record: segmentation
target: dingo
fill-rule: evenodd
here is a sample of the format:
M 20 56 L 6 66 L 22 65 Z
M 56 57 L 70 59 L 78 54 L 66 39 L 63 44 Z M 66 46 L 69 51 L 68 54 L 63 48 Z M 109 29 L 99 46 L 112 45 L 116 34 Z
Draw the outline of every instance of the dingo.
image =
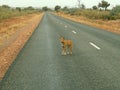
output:
M 62 44 L 62 55 L 72 54 L 73 43 L 72 40 L 65 40 L 64 37 L 61 37 L 60 40 Z M 67 50 L 68 48 L 68 52 L 66 52 Z

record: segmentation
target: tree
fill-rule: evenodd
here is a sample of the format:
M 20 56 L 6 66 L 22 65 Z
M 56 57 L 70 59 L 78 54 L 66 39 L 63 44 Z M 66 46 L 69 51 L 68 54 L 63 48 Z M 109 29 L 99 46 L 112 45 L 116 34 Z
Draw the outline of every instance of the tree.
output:
M 109 17 L 108 15 L 108 20 L 113 20 L 120 19 L 120 5 L 116 5 L 115 8 L 114 6 L 110 12 Z
M 62 7 L 58 5 L 56 6 L 55 7 L 55 11 L 58 12 L 61 8 Z
M 68 7 L 66 5 L 63 9 L 63 11 L 67 11 L 68 9 Z
M 81 9 L 85 9 L 85 5 L 83 4 L 81 4 Z
M 16 7 L 16 11 L 17 9 L 20 13 L 21 12 L 21 8 L 20 7 Z
M 113 8 L 110 12 L 111 15 L 115 15 L 120 14 L 120 5 L 117 5 L 117 6 Z
M 24 10 L 33 10 L 35 9 L 31 6 L 24 8 Z
M 41 9 L 44 11 L 48 11 L 48 7 L 46 6 Z
M 11 8 L 7 5 L 2 5 L 2 8 Z
M 96 5 L 95 4 L 92 8 L 94 9 L 92 10 L 97 10 L 98 9 Z
M 106 1 L 102 0 L 101 3 L 98 4 L 99 9 L 100 7 L 105 9 L 106 12 L 108 6 L 109 8 L 110 4 Z
M 35 9 L 31 6 L 27 7 L 28 10 L 33 10 Z

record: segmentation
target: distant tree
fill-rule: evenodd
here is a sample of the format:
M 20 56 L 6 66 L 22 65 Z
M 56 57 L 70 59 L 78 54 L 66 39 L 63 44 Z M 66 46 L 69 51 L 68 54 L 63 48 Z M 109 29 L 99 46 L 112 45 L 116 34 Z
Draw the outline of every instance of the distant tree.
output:
M 24 10 L 33 10 L 35 9 L 31 6 L 24 8 Z
M 113 20 L 120 19 L 120 5 L 116 5 L 116 6 L 111 9 L 113 10 L 110 10 L 109 16 L 106 18 L 109 20 Z
M 102 0 L 101 3 L 98 4 L 99 9 L 100 7 L 105 9 L 106 11 L 108 6 L 109 8 L 110 4 L 106 1 Z
M 17 9 L 20 13 L 21 12 L 21 8 L 20 7 L 16 7 L 16 11 Z
M 57 5 L 58 6 L 54 6 L 56 7 L 54 8 L 57 13 L 61 8 L 61 6 Z
M 68 7 L 66 6 L 62 9 L 65 11 L 69 10 L 68 9 Z
M 46 6 L 44 7 L 42 7 L 43 12 L 44 11 L 48 11 L 50 9 Z
M 33 10 L 35 9 L 31 6 L 27 7 L 28 10 Z
M 98 9 L 99 7 L 101 10 L 102 4 L 100 2 L 98 5 Z
M 2 8 L 10 8 L 10 6 L 6 5 L 2 5 Z
M 81 9 L 85 9 L 85 5 L 83 4 L 81 4 Z
M 69 8 L 66 6 L 61 9 L 64 13 L 68 14 L 70 12 L 70 8 Z
M 110 12 L 111 15 L 115 15 L 120 14 L 120 5 L 117 5 L 117 6 L 113 8 Z
M 97 10 L 99 8 L 95 5 L 91 8 L 93 8 L 93 10 Z

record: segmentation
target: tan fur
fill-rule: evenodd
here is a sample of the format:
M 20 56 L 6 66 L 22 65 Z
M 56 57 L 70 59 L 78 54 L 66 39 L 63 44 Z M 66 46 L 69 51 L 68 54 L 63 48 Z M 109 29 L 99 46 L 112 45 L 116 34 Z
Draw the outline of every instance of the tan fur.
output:
M 67 54 L 66 50 L 67 51 L 68 48 L 68 54 L 72 54 L 73 43 L 72 40 L 66 40 L 62 37 L 61 36 L 60 40 L 62 44 L 62 55 L 66 55 Z

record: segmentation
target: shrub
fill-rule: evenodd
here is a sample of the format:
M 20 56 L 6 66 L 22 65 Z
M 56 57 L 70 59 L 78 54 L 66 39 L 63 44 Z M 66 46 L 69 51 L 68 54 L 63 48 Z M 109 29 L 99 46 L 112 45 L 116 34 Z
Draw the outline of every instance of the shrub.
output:
M 16 9 L 12 8 L 8 7 L 10 6 L 4 5 L 2 6 L 0 6 L 0 21 L 4 19 L 10 18 L 15 16 L 19 16 L 28 14 L 40 12 L 38 11 L 40 10 L 34 9 L 31 7 L 27 7 L 29 8 L 22 9 L 18 7 Z
M 107 19 L 109 15 L 109 12 L 107 11 L 102 11 L 89 9 L 83 9 L 85 10 L 81 9 L 72 9 L 71 11 L 70 9 L 70 13 L 69 11 L 70 15 L 84 16 L 91 19 Z
M 110 16 L 109 14 L 110 18 L 111 19 L 120 19 L 120 5 L 117 5 L 117 6 L 113 8 L 110 12 Z

